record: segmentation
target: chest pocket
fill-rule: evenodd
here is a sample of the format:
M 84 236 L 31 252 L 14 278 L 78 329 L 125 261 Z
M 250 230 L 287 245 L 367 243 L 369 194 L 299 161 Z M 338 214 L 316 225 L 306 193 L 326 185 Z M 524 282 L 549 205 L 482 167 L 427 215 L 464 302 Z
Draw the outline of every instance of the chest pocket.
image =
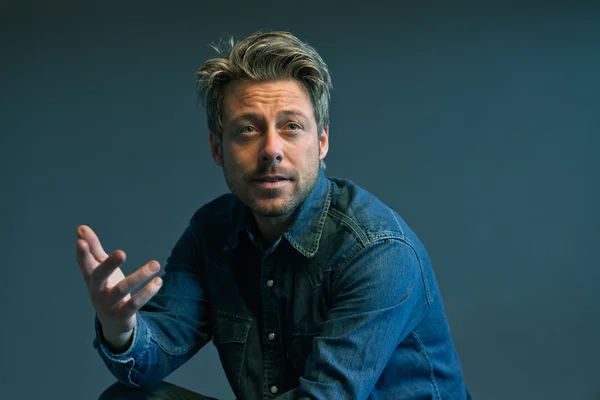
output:
M 291 336 L 286 356 L 290 361 L 294 371 L 295 376 L 299 377 L 305 375 L 306 363 L 308 356 L 312 353 L 313 343 L 313 339 L 320 333 L 293 333 Z
M 244 363 L 249 332 L 251 324 L 251 319 L 249 318 L 217 310 L 213 310 L 212 317 L 212 323 L 213 343 L 217 349 L 224 371 L 231 386 L 236 396 L 239 396 L 240 382 L 244 368 Z

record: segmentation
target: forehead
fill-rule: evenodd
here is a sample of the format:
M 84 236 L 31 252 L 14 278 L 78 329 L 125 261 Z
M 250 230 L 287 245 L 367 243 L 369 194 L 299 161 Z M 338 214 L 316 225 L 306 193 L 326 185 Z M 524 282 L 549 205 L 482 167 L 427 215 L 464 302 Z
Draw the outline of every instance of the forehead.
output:
M 307 92 L 300 82 L 296 80 L 282 80 L 263 82 L 256 82 L 242 80 L 230 82 L 225 92 L 224 105 L 225 116 L 233 117 L 235 114 L 246 112 L 271 112 L 279 109 L 296 108 L 309 113 L 312 109 L 312 104 Z

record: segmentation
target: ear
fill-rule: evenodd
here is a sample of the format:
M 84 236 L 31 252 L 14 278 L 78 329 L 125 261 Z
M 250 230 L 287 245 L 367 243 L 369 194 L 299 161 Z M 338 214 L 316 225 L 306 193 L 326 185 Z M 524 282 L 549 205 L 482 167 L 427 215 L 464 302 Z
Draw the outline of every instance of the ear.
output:
M 209 132 L 209 138 L 211 153 L 212 157 L 217 166 L 223 167 L 222 145 L 221 140 L 217 135 L 212 132 Z
M 320 134 L 319 137 L 320 161 L 324 159 L 328 152 L 329 146 L 329 128 L 327 125 Z

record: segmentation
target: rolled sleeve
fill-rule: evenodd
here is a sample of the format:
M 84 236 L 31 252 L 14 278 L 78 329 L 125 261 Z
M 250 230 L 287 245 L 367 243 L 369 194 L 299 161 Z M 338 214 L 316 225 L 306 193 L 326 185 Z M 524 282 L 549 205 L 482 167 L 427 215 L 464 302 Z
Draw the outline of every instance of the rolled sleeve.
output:
M 211 336 L 209 319 L 210 307 L 203 288 L 202 259 L 202 249 L 194 234 L 198 229 L 193 217 L 191 222 L 177 242 L 167 260 L 161 290 L 138 311 L 131 346 L 124 353 L 116 354 L 110 350 L 103 338 L 101 325 L 96 317 L 95 323 L 96 337 L 93 344 L 111 373 L 122 383 L 135 388 L 149 387 L 161 381 L 187 361 L 210 340 Z
M 132 387 L 138 387 L 140 386 L 131 380 L 131 373 L 135 365 L 136 357 L 149 346 L 150 336 L 147 324 L 142 316 L 138 314 L 136 318 L 136 325 L 133 332 L 133 338 L 131 346 L 123 353 L 118 354 L 111 351 L 103 336 L 102 327 L 97 317 L 95 319 L 95 328 L 96 336 L 93 343 L 94 348 L 98 351 L 102 359 L 112 374 L 122 383 Z

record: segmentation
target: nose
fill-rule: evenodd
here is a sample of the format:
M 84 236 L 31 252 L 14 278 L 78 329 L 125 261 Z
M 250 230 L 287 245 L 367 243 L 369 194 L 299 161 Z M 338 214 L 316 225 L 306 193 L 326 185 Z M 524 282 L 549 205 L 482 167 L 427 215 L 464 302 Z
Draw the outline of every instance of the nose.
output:
M 263 144 L 260 155 L 260 161 L 265 164 L 280 163 L 283 161 L 283 143 L 282 139 L 279 134 L 275 129 L 269 129 L 266 133 L 263 138 Z

